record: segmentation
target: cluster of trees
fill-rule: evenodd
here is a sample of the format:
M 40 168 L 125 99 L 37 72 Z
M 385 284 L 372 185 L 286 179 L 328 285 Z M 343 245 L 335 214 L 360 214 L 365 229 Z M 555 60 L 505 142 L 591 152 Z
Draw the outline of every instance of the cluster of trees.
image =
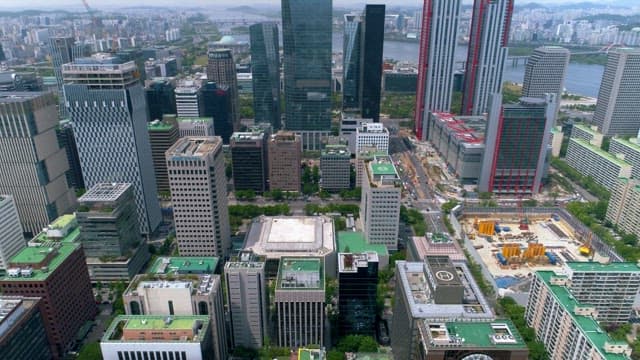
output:
M 380 112 L 388 115 L 392 118 L 398 119 L 407 118 L 413 118 L 415 109 L 416 101 L 415 94 L 385 94 L 382 99 Z
M 339 213 L 344 216 L 351 214 L 355 217 L 353 218 L 358 218 L 360 209 L 359 205 L 351 204 L 336 204 L 332 203 L 325 206 L 323 206 L 316 204 L 306 204 L 304 210 L 307 215 L 321 214 L 330 213 Z
M 551 161 L 551 165 L 565 176 L 582 187 L 595 196 L 600 200 L 604 201 L 608 201 L 610 194 L 604 187 L 596 183 L 593 178 L 589 177 L 583 175 L 563 161 L 558 158 L 554 157 Z
M 245 205 L 229 205 L 229 215 L 231 228 L 232 232 L 236 232 L 242 224 L 244 219 L 252 219 L 261 215 L 273 216 L 280 215 L 289 215 L 291 212 L 288 204 L 280 204 L 269 206 Z
M 302 192 L 306 195 L 310 195 L 319 192 L 319 185 L 320 177 L 318 165 L 314 165 L 311 169 L 309 166 L 304 166 L 303 170 L 302 179 Z
M 248 94 L 243 94 L 238 97 L 239 114 L 241 118 L 251 119 L 254 118 L 253 96 Z
M 170 255 L 173 247 L 173 243 L 175 239 L 175 233 L 170 233 L 159 248 L 155 248 L 157 247 L 153 244 L 149 244 L 149 252 L 153 255 L 166 256 Z
M 409 209 L 404 206 L 401 206 L 400 211 L 400 220 L 406 224 L 410 225 L 412 227 L 413 231 L 416 236 L 424 236 L 427 230 L 427 226 L 424 218 L 422 214 L 419 210 L 411 208 Z
M 495 291 L 493 287 L 487 282 L 482 273 L 481 265 L 476 262 L 471 256 L 466 249 L 463 249 L 467 262 L 468 267 L 473 277 L 481 291 L 488 297 L 492 297 L 495 295 Z
M 590 105 L 578 104 L 573 104 L 571 105 L 566 105 L 562 107 L 564 108 L 574 110 L 576 110 L 586 112 L 594 112 L 596 107 L 595 103 Z
M 526 344 L 529 350 L 529 359 L 536 360 L 545 360 L 549 359 L 549 355 L 546 350 L 543 343 L 536 339 L 535 332 L 531 327 L 527 326 L 524 316 L 525 308 L 517 304 L 512 298 L 506 297 L 499 299 L 499 306 L 507 317 L 513 322 Z
M 344 189 L 340 191 L 340 197 L 344 200 L 361 200 L 361 195 L 362 191 L 361 187 L 356 187 L 353 189 L 349 189 L 351 190 Z

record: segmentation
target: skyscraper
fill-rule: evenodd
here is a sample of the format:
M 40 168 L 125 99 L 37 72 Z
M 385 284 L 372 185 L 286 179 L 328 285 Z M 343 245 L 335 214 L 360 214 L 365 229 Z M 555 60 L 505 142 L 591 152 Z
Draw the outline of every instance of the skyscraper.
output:
M 456 44 L 460 5 L 461 0 L 425 0 L 423 5 L 421 32 L 418 78 L 415 118 L 415 130 L 418 139 L 426 140 L 428 136 L 428 130 L 429 112 L 434 111 L 450 111 L 454 79 L 454 56 Z
M 45 360 L 52 359 L 44 326 L 42 313 L 40 309 L 41 298 L 33 297 L 11 296 L 2 296 L 0 299 L 0 307 L 3 311 L 0 314 L 0 358 L 5 359 L 18 359 Z
M 268 135 L 263 131 L 256 131 L 252 132 L 237 132 L 233 134 L 230 141 L 234 186 L 234 190 L 252 190 L 256 192 L 261 193 L 267 190 L 267 178 L 268 174 L 267 155 L 267 143 Z
M 26 242 L 23 236 L 22 226 L 21 226 L 16 206 L 12 196 L 6 195 L 0 195 L 0 270 L 6 270 L 9 259 L 26 246 Z
M 242 252 L 239 257 L 226 263 L 224 269 L 227 300 L 231 329 L 230 333 L 234 347 L 242 346 L 246 348 L 259 349 L 264 345 L 264 338 L 267 333 L 267 326 L 268 322 L 267 311 L 268 304 L 267 291 L 268 282 L 265 277 L 265 261 L 249 252 Z
M 157 198 L 157 190 L 147 126 L 147 106 L 143 87 L 138 77 L 137 67 L 132 61 L 123 63 L 119 58 L 101 54 L 97 54 L 90 58 L 77 59 L 74 63 L 63 65 L 64 89 L 66 101 L 74 128 L 84 180 L 87 187 L 104 182 L 122 182 L 132 184 L 134 188 L 140 232 L 144 234 L 152 233 L 161 221 L 160 207 Z
M 55 96 L 51 93 L 31 92 L 0 92 L 0 160 L 0 194 L 13 195 L 24 231 L 32 235 L 36 234 L 44 227 L 60 215 L 72 210 L 75 205 L 75 195 L 69 188 L 65 174 L 69 166 L 67 160 L 65 150 L 60 148 L 56 136 L 56 128 L 58 121 Z
M 300 136 L 290 132 L 281 131 L 271 136 L 268 143 L 268 149 L 269 189 L 274 190 L 291 191 L 296 192 L 300 191 L 301 179 L 302 146 Z
M 356 334 L 375 336 L 376 308 L 376 295 L 378 280 L 378 271 L 379 261 L 377 252 L 368 252 L 359 254 L 347 253 L 338 253 L 339 311 L 340 315 L 338 329 L 341 336 Z
M 201 96 L 200 87 L 201 86 L 192 81 L 184 81 L 175 88 L 174 92 L 175 96 L 176 112 L 177 116 L 182 117 L 199 117 L 201 114 L 202 101 Z
M 521 98 L 520 103 L 502 105 L 502 96 L 498 93 L 493 96 L 487 124 L 485 147 L 478 187 L 480 192 L 492 192 L 498 194 L 537 194 L 540 189 L 550 134 L 555 114 L 555 94 L 548 94 L 545 99 L 537 98 Z
M 158 193 L 169 192 L 169 186 L 166 162 L 165 153 L 179 138 L 178 125 L 174 115 L 164 115 L 162 120 L 154 120 L 148 124 L 148 129 L 154 169 L 156 176 Z
M 62 65 L 73 61 L 74 59 L 84 57 L 90 55 L 89 49 L 81 45 L 76 47 L 74 37 L 49 37 L 49 49 L 52 60 L 53 68 L 58 87 L 59 101 L 59 113 L 66 118 L 67 110 L 64 105 L 63 86 Z
M 600 132 L 607 136 L 616 135 L 629 135 L 636 136 L 640 127 L 638 116 L 640 112 L 640 69 L 640 49 L 620 48 L 609 52 L 608 59 L 602 79 L 595 111 L 593 118 L 593 122 L 598 125 Z
M 222 137 L 223 143 L 227 145 L 234 130 L 234 124 L 231 111 L 232 103 L 231 94 L 229 86 L 220 86 L 214 82 L 210 81 L 200 87 L 202 106 L 202 116 L 206 117 L 213 118 L 214 128 L 214 135 Z
M 508 40 L 514 0 L 475 0 L 474 4 L 467 60 L 461 111 L 463 115 L 481 115 L 487 111 L 491 94 L 500 93 L 502 88 L 502 80 L 504 63 L 508 54 Z
M 390 156 L 375 156 L 366 165 L 365 174 L 362 179 L 362 197 L 360 209 L 360 213 L 367 241 L 371 244 L 383 244 L 390 250 L 397 250 L 400 212 L 401 190 L 398 184 L 401 180 Z
M 348 14 L 344 15 L 345 25 L 343 47 L 343 109 L 357 109 L 363 118 L 370 118 L 377 122 L 379 118 L 381 82 L 382 76 L 382 62 L 384 31 L 385 5 L 366 5 L 364 15 Z
M 329 133 L 331 125 L 331 61 L 332 39 L 332 0 L 282 0 L 283 45 L 284 53 L 285 107 L 285 128 L 301 135 L 304 149 L 319 149 L 321 145 L 320 138 Z
M 351 154 L 347 146 L 338 144 L 336 145 L 326 145 L 321 154 L 320 162 L 321 182 L 320 186 L 323 190 L 336 191 L 350 188 Z
M 535 49 L 529 58 L 526 65 L 523 85 L 522 96 L 527 97 L 544 97 L 546 93 L 557 94 L 558 99 L 563 91 L 566 71 L 569 63 L 570 53 L 568 49 L 558 46 L 543 46 Z
M 255 122 L 263 122 L 270 123 L 275 131 L 279 130 L 281 126 L 280 91 L 280 62 L 278 29 L 277 24 L 270 22 L 250 25 L 251 59 L 252 82 L 253 88 L 253 105 L 255 117 Z
M 157 78 L 149 82 L 145 87 L 145 93 L 148 106 L 149 118 L 150 122 L 157 119 L 162 119 L 163 115 L 168 114 L 177 114 L 176 106 L 175 87 L 175 83 L 167 79 Z
M 227 197 L 225 169 L 222 151 L 222 141 L 220 137 L 183 137 L 166 152 L 167 164 L 174 212 L 175 226 L 179 252 L 183 256 L 214 256 L 225 257 L 230 249 L 230 228 L 227 204 Z M 198 205 L 194 206 L 195 201 Z
M 72 187 L 76 189 L 84 189 L 85 187 L 84 181 L 82 175 L 82 171 L 75 138 L 72 125 L 68 119 L 60 121 L 58 126 L 56 129 L 56 133 L 60 147 L 65 149 L 69 166 L 69 168 L 66 173 L 66 176 L 69 187 Z
M 220 86 L 228 86 L 231 105 L 230 111 L 234 132 L 240 128 L 240 122 L 238 99 L 238 87 L 236 71 L 232 51 L 229 49 L 217 49 L 208 51 L 207 80 L 215 83 Z

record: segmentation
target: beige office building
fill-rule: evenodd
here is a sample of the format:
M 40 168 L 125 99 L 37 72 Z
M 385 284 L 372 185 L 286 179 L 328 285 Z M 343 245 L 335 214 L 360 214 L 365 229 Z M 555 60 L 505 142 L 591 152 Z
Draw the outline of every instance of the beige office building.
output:
M 167 166 L 173 206 L 176 234 L 180 256 L 213 256 L 226 257 L 230 248 L 230 228 L 227 204 L 227 182 L 225 174 L 225 167 L 222 150 L 222 139 L 218 137 L 187 137 L 179 139 L 166 153 Z
M 280 131 L 270 137 L 268 144 L 269 190 L 274 190 L 276 189 L 284 191 L 300 191 L 301 177 L 302 146 L 301 137 L 292 132 Z

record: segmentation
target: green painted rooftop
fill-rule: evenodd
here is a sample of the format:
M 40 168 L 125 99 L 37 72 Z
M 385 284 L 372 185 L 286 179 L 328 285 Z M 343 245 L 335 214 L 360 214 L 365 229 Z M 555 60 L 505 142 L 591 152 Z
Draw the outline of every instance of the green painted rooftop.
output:
M 64 228 L 70 224 L 74 221 L 75 221 L 76 217 L 74 214 L 66 214 L 68 215 L 63 215 L 59 217 L 52 223 L 48 226 L 51 228 L 59 229 Z
M 627 139 L 615 137 L 611 139 L 612 142 L 616 142 L 624 146 L 631 148 L 636 151 L 640 151 L 640 144 L 638 144 L 638 140 L 632 141 L 630 140 L 632 139 Z
M 559 303 L 572 318 L 583 334 L 597 351 L 604 360 L 628 360 L 629 358 L 623 354 L 612 354 L 604 351 L 605 342 L 616 343 L 599 325 L 592 317 L 580 315 L 576 315 L 573 310 L 577 306 L 585 306 L 576 300 L 565 286 L 553 285 L 550 282 L 552 277 L 556 277 L 554 271 L 537 271 L 536 275 L 540 277 L 551 291 Z
M 149 269 L 147 273 L 154 274 L 164 274 L 168 273 L 189 274 L 211 274 L 215 272 L 218 266 L 219 258 L 215 257 L 158 257 Z
M 34 242 L 43 243 L 49 242 L 53 241 L 58 242 L 72 243 L 77 241 L 80 235 L 80 227 L 78 226 L 61 239 L 59 238 L 51 238 L 47 235 L 47 231 L 43 231 L 38 234 L 33 240 Z
M 372 171 L 374 176 L 391 175 L 396 175 L 396 171 L 394 165 L 391 163 L 372 163 L 371 166 Z
M 183 316 L 171 316 L 171 321 L 168 325 L 165 321 L 168 316 L 160 315 L 120 315 L 113 320 L 103 335 L 102 342 L 117 341 L 123 341 L 120 337 L 121 335 L 116 335 L 119 324 L 123 323 L 122 330 L 189 330 L 193 329 L 196 321 L 202 323 L 204 327 L 208 326 L 210 319 L 207 315 Z M 178 340 L 156 340 L 160 342 L 180 341 Z M 196 342 L 202 341 L 202 338 L 196 338 Z M 191 338 L 186 341 L 195 341 Z M 114 336 L 118 336 L 118 338 L 113 338 Z
M 307 349 L 302 348 L 298 349 L 298 360 L 321 360 L 325 358 L 320 355 L 322 353 L 320 350 L 314 349 Z
M 589 125 L 581 124 L 573 124 L 574 128 L 577 128 L 585 132 L 587 132 L 593 135 L 597 134 L 597 131 L 593 130 Z
M 446 327 L 450 335 L 456 335 L 465 339 L 464 346 L 485 347 L 489 347 L 502 349 L 511 348 L 525 348 L 526 344 L 518 332 L 514 324 L 509 319 L 496 319 L 496 320 L 484 322 L 447 322 Z M 506 325 L 514 338 L 515 343 L 494 344 L 491 339 L 491 335 L 496 334 L 492 324 L 502 324 Z
M 147 127 L 149 131 L 166 131 L 171 130 L 174 126 L 173 124 L 166 122 L 161 121 L 155 122 L 155 121 L 147 124 Z
M 360 232 L 346 231 L 341 231 L 337 233 L 338 252 L 365 253 L 364 252 L 372 251 L 376 252 L 380 256 L 387 256 L 389 255 L 387 247 L 381 244 L 371 244 L 367 243 L 364 233 Z
M 62 243 L 54 248 L 42 247 L 27 247 L 23 249 L 9 260 L 9 263 L 27 267 L 31 265 L 40 263 L 47 255 L 49 251 L 57 250 L 57 254 L 53 257 L 47 265 L 48 271 L 44 272 L 40 269 L 33 269 L 32 277 L 13 277 L 5 276 L 0 279 L 4 281 L 43 281 L 72 253 L 80 246 L 80 244 L 74 243 Z
M 633 262 L 613 262 L 606 264 L 595 262 L 568 262 L 566 263 L 572 270 L 576 271 L 589 272 L 589 271 L 598 272 L 640 272 L 640 267 L 637 263 Z
M 309 257 L 305 258 L 301 257 L 282 257 L 280 260 L 276 283 L 278 289 L 289 290 L 324 290 L 324 271 L 322 263 L 324 259 L 315 257 Z M 310 278 L 316 273 L 319 275 L 319 283 L 313 284 L 313 286 L 297 287 L 292 287 L 282 286 L 283 282 L 283 276 L 284 272 L 300 274 L 302 280 Z
M 625 161 L 616 157 L 616 156 L 608 152 L 603 150 L 599 147 L 593 145 L 583 139 L 571 138 L 571 141 L 574 141 L 580 145 L 586 148 L 590 151 L 595 153 L 604 158 L 619 166 L 624 167 L 626 166 L 631 167 L 631 165 Z

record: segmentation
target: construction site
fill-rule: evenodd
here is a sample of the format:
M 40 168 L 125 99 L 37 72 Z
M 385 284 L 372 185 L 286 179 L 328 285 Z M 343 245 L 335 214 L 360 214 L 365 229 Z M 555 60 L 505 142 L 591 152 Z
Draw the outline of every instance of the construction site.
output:
M 554 270 L 569 261 L 588 261 L 605 262 L 609 260 L 595 251 L 591 243 L 591 235 L 577 231 L 557 214 L 532 214 L 526 215 L 520 213 L 488 214 L 470 214 L 461 218 L 460 223 L 462 228 L 494 278 L 499 287 L 505 287 L 529 276 L 533 272 L 539 270 Z

